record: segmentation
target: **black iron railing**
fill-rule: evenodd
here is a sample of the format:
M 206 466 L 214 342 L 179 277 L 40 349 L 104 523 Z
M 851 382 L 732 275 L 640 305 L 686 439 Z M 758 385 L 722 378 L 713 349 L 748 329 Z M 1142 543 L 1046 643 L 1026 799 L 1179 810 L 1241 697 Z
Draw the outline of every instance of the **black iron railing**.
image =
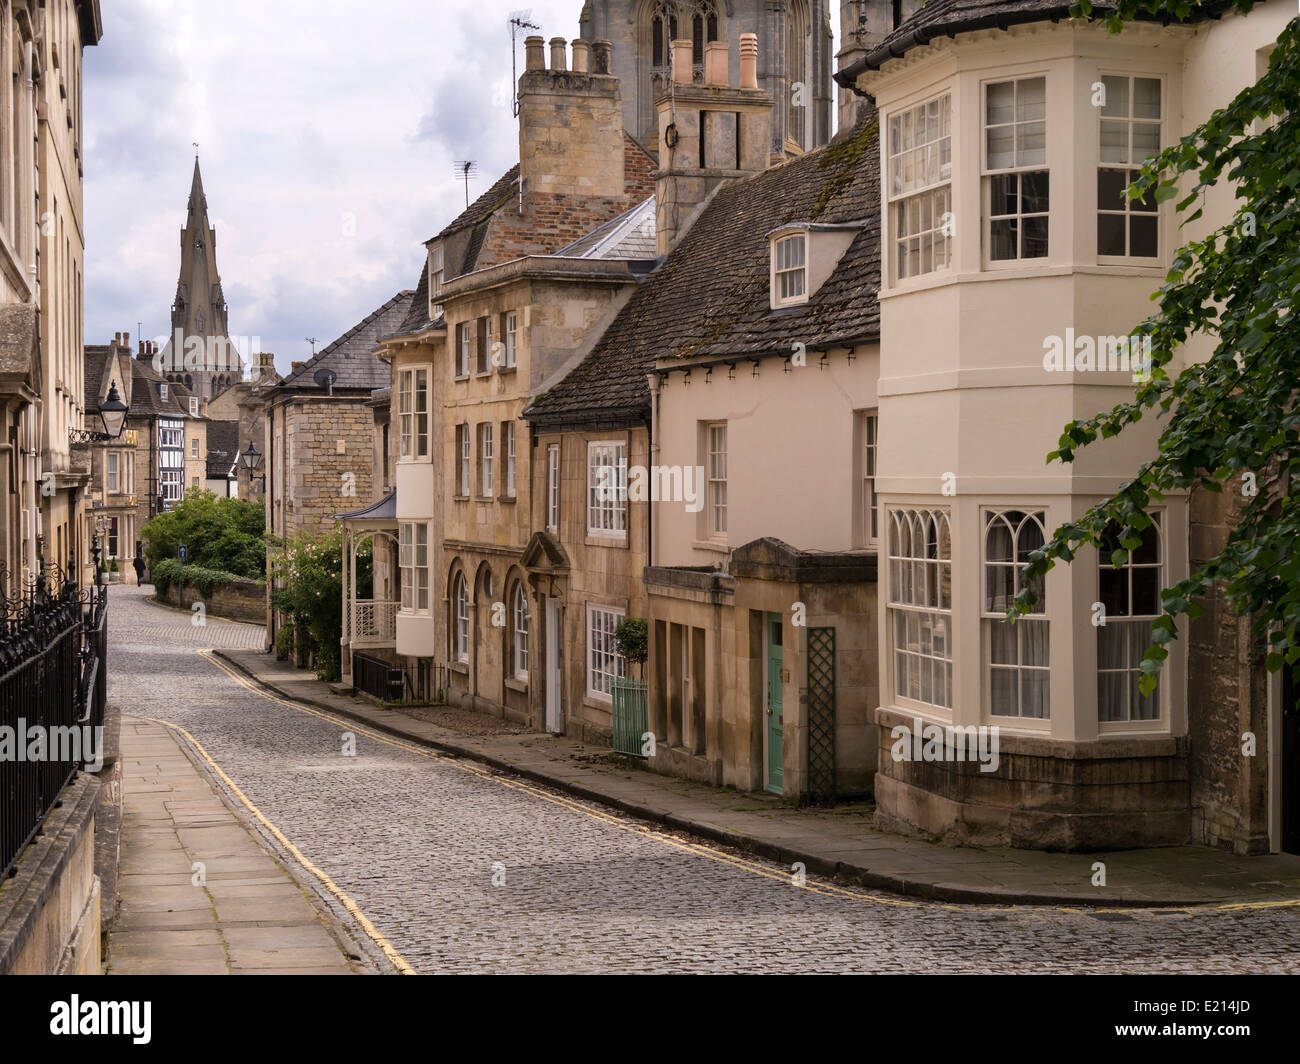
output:
M 448 671 L 446 666 L 427 660 L 420 660 L 410 663 L 399 663 L 356 650 L 353 654 L 353 686 L 359 691 L 388 702 L 401 702 L 442 704 L 446 699 Z
M 103 752 L 102 729 L 106 699 L 107 636 L 107 590 L 101 587 L 80 591 L 74 583 L 62 581 L 57 571 L 47 571 L 42 579 L 10 596 L 0 589 L 0 878 L 8 876 L 26 844 L 35 836 L 63 790 L 80 768 L 96 769 Z

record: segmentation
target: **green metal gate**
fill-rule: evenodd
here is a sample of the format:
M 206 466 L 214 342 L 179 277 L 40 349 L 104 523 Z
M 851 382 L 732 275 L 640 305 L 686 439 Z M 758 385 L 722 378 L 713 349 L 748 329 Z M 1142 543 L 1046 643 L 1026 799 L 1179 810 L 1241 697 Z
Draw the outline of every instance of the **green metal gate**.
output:
M 808 731 L 807 754 L 808 802 L 818 804 L 834 804 L 836 797 L 836 634 L 835 628 L 808 628 L 807 633 L 807 677 Z

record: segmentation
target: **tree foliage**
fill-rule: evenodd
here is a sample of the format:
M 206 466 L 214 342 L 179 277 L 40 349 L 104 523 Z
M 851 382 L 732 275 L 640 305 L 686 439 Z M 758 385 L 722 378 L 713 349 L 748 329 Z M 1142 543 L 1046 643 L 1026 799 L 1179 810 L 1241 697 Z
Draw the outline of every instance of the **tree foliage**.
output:
M 1130 198 L 1176 199 L 1183 226 L 1202 217 L 1205 191 L 1225 181 L 1236 185 L 1235 217 L 1207 234 L 1190 240 L 1177 252 L 1163 285 L 1153 296 L 1160 308 L 1133 331 L 1152 339 L 1153 371 L 1131 399 L 1092 417 L 1069 422 L 1048 461 L 1072 462 L 1081 448 L 1114 437 L 1149 414 L 1161 419 L 1158 453 L 1112 496 L 1060 528 L 1028 564 L 1026 587 L 1009 616 L 1014 620 L 1030 611 L 1039 579 L 1058 561 L 1071 562 L 1081 545 L 1101 546 L 1103 538 L 1119 539 L 1110 562 L 1122 566 L 1152 520 L 1149 513 L 1169 492 L 1240 491 L 1244 505 L 1220 552 L 1163 594 L 1162 613 L 1142 665 L 1144 694 L 1152 692 L 1182 618 L 1195 619 L 1203 611 L 1198 602 L 1220 586 L 1234 611 L 1254 617 L 1270 671 L 1300 660 L 1300 501 L 1289 487 L 1300 467 L 1300 332 L 1296 318 L 1300 273 L 1300 19 L 1293 19 L 1277 40 L 1265 74 L 1191 132 L 1147 162 L 1129 192 Z M 1113 31 L 1142 13 L 1188 18 L 1195 5 L 1154 0 L 1121 0 L 1107 18 Z M 1212 348 L 1210 358 L 1181 367 L 1180 350 L 1198 336 Z M 1243 14 L 1254 5 L 1243 0 L 1235 5 Z M 1087 15 L 1092 4 L 1083 3 L 1076 12 Z
M 219 498 L 209 492 L 190 492 L 171 510 L 153 518 L 142 527 L 141 537 L 145 542 L 145 555 L 152 573 L 156 577 L 160 563 L 169 559 L 178 560 L 178 547 L 183 543 L 187 546 L 187 564 L 202 569 L 229 573 L 246 579 L 263 580 L 266 574 L 265 512 L 263 504 L 239 499 Z
M 274 542 L 271 554 L 272 573 L 276 586 L 272 594 L 272 607 L 292 617 L 299 644 L 314 653 L 318 673 L 322 679 L 334 681 L 339 678 L 343 612 L 342 607 L 342 569 L 343 535 L 338 529 L 324 535 L 300 532 L 283 541 Z M 358 547 L 358 596 L 362 599 L 370 598 L 372 583 L 372 545 L 369 541 Z

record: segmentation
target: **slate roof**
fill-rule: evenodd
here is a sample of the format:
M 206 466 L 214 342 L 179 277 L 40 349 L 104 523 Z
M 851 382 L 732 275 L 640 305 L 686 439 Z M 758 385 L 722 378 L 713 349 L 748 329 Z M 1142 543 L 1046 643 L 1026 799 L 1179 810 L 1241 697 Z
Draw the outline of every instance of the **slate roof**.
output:
M 428 317 L 428 302 L 429 280 L 428 262 L 427 255 L 420 277 L 411 299 L 407 315 L 390 335 L 409 336 L 426 331 L 437 324 Z
M 209 421 L 207 427 L 207 475 L 209 479 L 223 479 L 228 477 L 232 468 L 239 460 L 239 421 Z
M 107 345 L 88 345 L 85 349 L 85 356 L 83 360 L 83 371 L 85 406 L 86 414 L 98 413 L 100 392 L 108 357 L 113 349 Z M 119 380 L 119 394 L 121 389 Z
M 835 81 L 848 87 L 864 70 L 876 70 L 889 60 L 903 55 L 912 48 L 922 46 L 939 37 L 985 29 L 1004 29 L 1012 25 L 1071 19 L 1071 4 L 1066 0 L 928 0 L 907 18 L 865 57 L 836 74 Z M 1193 23 L 1216 17 L 1232 6 L 1230 0 L 1215 0 L 1194 6 L 1186 22 Z M 1093 18 L 1104 18 L 1114 10 L 1115 4 L 1101 0 L 1093 4 Z M 1141 12 L 1134 16 L 1139 21 L 1158 21 L 1166 24 L 1179 21 L 1168 16 Z
M 182 385 L 168 381 L 147 362 L 137 357 L 131 359 L 133 382 L 128 417 L 163 417 L 190 418 L 188 398 L 193 394 Z M 168 383 L 168 397 L 165 401 L 159 397 L 159 383 Z
M 314 375 L 322 369 L 329 369 L 336 374 L 334 390 L 369 390 L 389 384 L 390 367 L 376 356 L 382 337 L 394 334 L 411 310 L 412 290 L 402 290 L 321 351 L 300 369 L 290 374 L 281 384 L 280 388 L 296 390 L 324 390 L 315 382 Z
M 618 260 L 654 260 L 657 256 L 657 230 L 656 197 L 651 196 L 622 214 L 597 228 L 592 233 L 553 254 L 557 257 Z
M 648 276 L 585 360 L 524 412 L 538 426 L 614 426 L 640 423 L 648 417 L 649 394 L 645 379 L 659 359 L 692 359 L 789 351 L 799 341 L 811 351 L 843 341 L 870 340 L 879 337 L 878 287 L 880 274 L 878 122 L 873 108 L 866 108 L 858 124 L 828 145 L 791 162 L 721 188 L 660 268 Z M 770 305 L 770 232 L 792 222 L 823 224 L 857 222 L 863 224 L 832 276 L 804 306 L 772 312 Z

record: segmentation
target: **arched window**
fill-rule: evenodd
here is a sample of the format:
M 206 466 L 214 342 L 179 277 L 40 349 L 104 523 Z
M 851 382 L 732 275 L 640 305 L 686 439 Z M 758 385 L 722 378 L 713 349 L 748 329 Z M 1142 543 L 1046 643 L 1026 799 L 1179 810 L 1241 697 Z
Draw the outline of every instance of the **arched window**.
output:
M 1045 720 L 1050 718 L 1049 622 L 1046 617 L 1046 595 L 1041 582 L 1033 588 L 1037 598 L 1033 619 L 1022 619 L 1011 625 L 1005 615 L 1025 586 L 1023 570 L 1033 552 L 1045 545 L 1045 513 L 1013 510 L 985 513 L 984 647 L 986 698 L 991 715 Z
M 467 583 L 463 573 L 458 573 L 455 579 L 453 597 L 453 649 L 455 660 L 461 663 L 469 663 L 469 599 Z
M 813 104 L 809 82 L 807 56 L 810 45 L 810 27 L 806 3 L 801 0 L 792 0 L 789 6 L 786 39 L 787 58 L 786 65 L 788 92 L 788 136 L 805 149 L 809 146 L 807 133 L 809 118 Z
M 651 34 L 652 68 L 665 69 L 671 65 L 671 42 L 679 38 L 678 27 L 678 12 L 685 18 L 689 13 L 693 48 L 693 63 L 697 66 L 704 64 L 704 43 L 717 41 L 719 37 L 719 21 L 714 0 L 665 0 L 654 13 L 651 20 Z
M 527 597 L 523 582 L 515 582 L 512 606 L 512 667 L 515 677 L 525 681 L 528 677 L 528 640 L 529 622 Z

